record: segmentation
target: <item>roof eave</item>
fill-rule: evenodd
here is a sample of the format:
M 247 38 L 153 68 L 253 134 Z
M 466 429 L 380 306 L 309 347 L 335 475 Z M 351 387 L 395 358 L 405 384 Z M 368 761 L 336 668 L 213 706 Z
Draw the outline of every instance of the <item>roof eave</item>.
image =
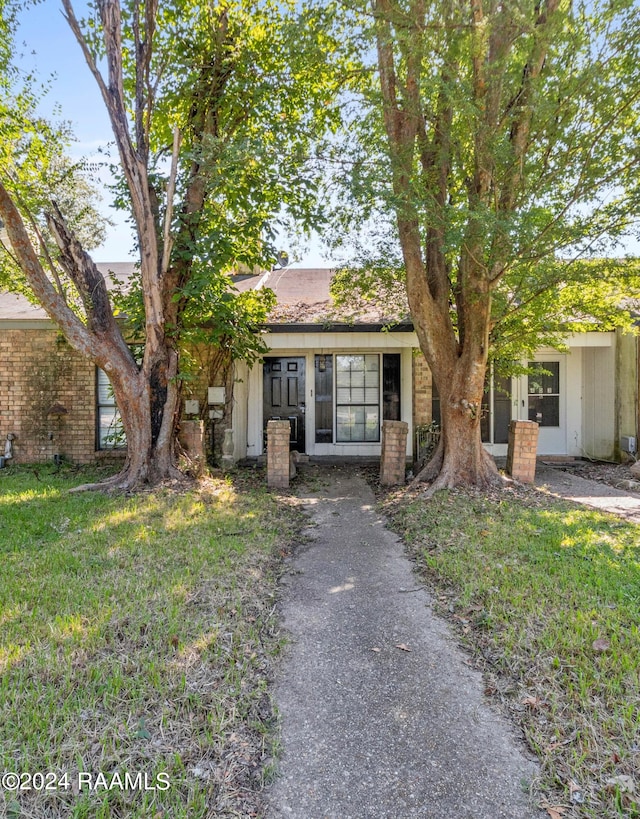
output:
M 379 332 L 385 331 L 390 332 L 413 332 L 414 328 L 413 323 L 405 321 L 396 323 L 379 322 L 363 323 L 343 323 L 337 322 L 315 323 L 267 323 L 262 327 L 269 332 L 276 333 L 325 333 L 329 332 L 342 333 Z

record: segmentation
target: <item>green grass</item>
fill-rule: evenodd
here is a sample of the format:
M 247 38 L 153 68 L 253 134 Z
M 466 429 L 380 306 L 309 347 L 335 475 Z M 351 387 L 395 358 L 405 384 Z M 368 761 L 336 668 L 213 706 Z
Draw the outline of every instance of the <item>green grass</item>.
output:
M 88 481 L 86 472 L 54 472 L 45 467 L 36 476 L 29 469 L 0 470 L 0 770 L 69 776 L 69 790 L 0 792 L 0 816 L 106 818 L 163 817 L 167 819 L 256 815 L 259 788 L 272 756 L 274 722 L 267 686 L 272 660 L 282 645 L 273 616 L 278 554 L 288 546 L 298 524 L 294 511 L 258 486 L 236 489 L 230 481 L 208 480 L 189 492 L 160 490 L 129 497 L 89 493 L 69 495 L 69 487 Z M 168 790 L 77 789 L 80 771 L 96 776 L 143 772 L 151 785 L 162 772 L 171 784 Z
M 436 593 L 438 609 L 453 621 L 485 674 L 487 694 L 501 699 L 522 726 L 528 743 L 542 762 L 541 789 L 549 804 L 564 806 L 563 817 L 640 817 L 640 670 L 640 528 L 618 518 L 555 501 L 531 490 L 513 490 L 487 497 L 466 491 L 441 492 L 429 501 L 402 498 L 388 501 L 394 524 L 416 556 L 420 569 Z M 626 793 L 618 777 L 630 776 L 634 782 L 635 794 Z

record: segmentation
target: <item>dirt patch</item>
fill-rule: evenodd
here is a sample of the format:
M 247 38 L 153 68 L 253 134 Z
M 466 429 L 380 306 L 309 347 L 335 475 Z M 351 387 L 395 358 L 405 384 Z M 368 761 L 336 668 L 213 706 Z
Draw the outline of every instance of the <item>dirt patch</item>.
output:
M 604 462 L 575 461 L 557 467 L 564 471 L 582 478 L 610 485 L 618 489 L 622 489 L 640 497 L 640 481 L 636 480 L 630 470 L 630 464 L 619 464 Z

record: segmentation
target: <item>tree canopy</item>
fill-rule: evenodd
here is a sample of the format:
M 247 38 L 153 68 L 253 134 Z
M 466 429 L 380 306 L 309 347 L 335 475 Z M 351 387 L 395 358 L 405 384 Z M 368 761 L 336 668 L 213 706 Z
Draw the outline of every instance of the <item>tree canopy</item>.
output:
M 305 227 L 317 222 L 316 190 L 318 171 L 309 158 L 313 138 L 335 122 L 327 59 L 332 40 L 321 28 L 321 15 L 293 2 L 197 2 L 190 0 L 127 2 L 98 0 L 86 20 L 78 19 L 71 0 L 62 0 L 63 11 L 96 82 L 96 104 L 100 96 L 109 114 L 117 151 L 118 203 L 130 212 L 139 250 L 139 276 L 127 296 L 128 311 L 144 339 L 144 355 L 140 367 L 127 349 L 112 297 L 86 250 L 89 246 L 67 208 L 51 196 L 51 186 L 34 200 L 25 193 L 37 190 L 52 151 L 51 133 L 33 120 L 33 100 L 27 98 L 16 129 L 30 135 L 28 145 L 8 142 L 0 162 L 0 208 L 20 274 L 73 346 L 109 373 L 129 441 L 129 457 L 119 483 L 126 486 L 171 475 L 174 459 L 173 440 L 177 420 L 180 347 L 192 329 L 210 326 L 210 337 L 234 347 L 234 353 L 250 357 L 262 349 L 255 325 L 269 305 L 268 292 L 234 298 L 227 274 L 238 264 L 269 266 L 275 257 L 277 229 L 289 216 Z M 10 125 L 15 118 L 17 94 L 6 104 L 3 120 Z M 54 249 L 46 238 L 44 225 L 55 242 Z
M 616 240 L 638 231 L 639 195 L 638 161 L 640 93 L 640 8 L 631 0 L 568 3 L 561 0 L 472 0 L 462 3 L 452 0 L 378 0 L 350 4 L 348 14 L 366 44 L 349 141 L 350 155 L 343 204 L 345 214 L 359 213 L 365 218 L 366 237 L 357 267 L 366 269 L 377 262 L 388 287 L 399 277 L 405 282 L 414 325 L 442 399 L 444 431 L 442 449 L 433 466 L 443 464 L 440 485 L 490 480 L 493 472 L 480 447 L 479 408 L 489 354 L 516 360 L 542 343 L 557 342 L 560 334 L 587 323 L 625 324 L 622 299 L 638 288 L 637 266 L 616 259 Z M 371 275 L 356 272 L 342 277 L 338 291 L 363 281 L 371 288 Z

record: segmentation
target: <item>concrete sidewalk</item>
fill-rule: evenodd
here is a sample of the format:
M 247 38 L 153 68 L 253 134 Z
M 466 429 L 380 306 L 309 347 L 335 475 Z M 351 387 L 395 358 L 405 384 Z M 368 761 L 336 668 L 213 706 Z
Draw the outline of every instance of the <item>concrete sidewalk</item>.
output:
M 538 770 L 509 725 L 484 699 L 482 676 L 470 668 L 446 624 L 431 613 L 429 594 L 421 587 L 400 542 L 384 525 L 384 521 L 374 510 L 374 495 L 358 472 L 323 467 L 313 471 L 321 488 L 307 501 L 311 517 L 310 538 L 293 559 L 283 585 L 283 616 L 291 637 L 274 695 L 281 713 L 283 753 L 278 777 L 267 793 L 267 817 L 359 819 L 409 819 L 416 816 L 437 819 L 524 819 L 542 816 L 529 799 L 528 790 Z
M 539 488 L 545 489 L 555 496 L 579 503 L 599 510 L 616 514 L 631 522 L 640 523 L 640 498 L 636 495 L 602 482 L 586 479 L 571 473 L 571 467 L 562 468 L 562 466 L 549 464 L 539 461 L 536 466 L 535 485 Z

